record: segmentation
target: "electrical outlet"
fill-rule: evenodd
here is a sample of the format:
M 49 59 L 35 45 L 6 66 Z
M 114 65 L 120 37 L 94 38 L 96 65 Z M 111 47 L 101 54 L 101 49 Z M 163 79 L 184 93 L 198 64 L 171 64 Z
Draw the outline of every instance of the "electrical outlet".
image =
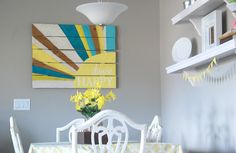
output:
M 30 110 L 30 99 L 14 99 L 14 103 L 13 108 L 15 110 Z

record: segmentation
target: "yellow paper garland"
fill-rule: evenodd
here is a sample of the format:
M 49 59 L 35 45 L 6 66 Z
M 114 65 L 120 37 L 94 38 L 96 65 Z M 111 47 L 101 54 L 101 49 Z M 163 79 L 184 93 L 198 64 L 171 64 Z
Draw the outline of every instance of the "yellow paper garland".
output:
M 199 82 L 203 80 L 206 76 L 206 75 L 211 73 L 213 68 L 217 65 L 217 61 L 216 58 L 213 58 L 213 59 L 210 63 L 207 68 L 201 71 L 196 74 L 191 74 L 188 72 L 184 71 L 183 74 L 183 79 L 190 82 L 192 86 L 195 86 L 196 82 Z

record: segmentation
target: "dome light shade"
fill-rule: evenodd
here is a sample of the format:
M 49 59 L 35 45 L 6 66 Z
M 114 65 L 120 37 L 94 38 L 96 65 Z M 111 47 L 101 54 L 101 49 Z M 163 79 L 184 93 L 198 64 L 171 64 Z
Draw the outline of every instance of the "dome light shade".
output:
M 129 8 L 126 5 L 118 3 L 110 2 L 96 2 L 92 3 L 88 3 L 80 5 L 75 10 L 85 15 L 93 24 L 100 25 L 107 25 L 113 23 L 116 18 L 123 12 Z

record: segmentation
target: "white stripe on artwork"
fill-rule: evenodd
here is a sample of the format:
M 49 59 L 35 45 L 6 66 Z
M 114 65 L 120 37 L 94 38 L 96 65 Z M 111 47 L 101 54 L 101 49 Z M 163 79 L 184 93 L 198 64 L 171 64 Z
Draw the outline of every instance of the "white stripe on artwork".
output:
M 57 80 L 58 81 L 52 81 L 42 80 L 44 81 L 40 80 L 33 80 L 32 83 L 32 87 L 35 88 L 74 88 L 74 80 L 68 81 L 70 80 L 63 81 L 65 80 L 61 81 Z
M 58 24 L 34 24 L 35 27 L 45 36 L 62 36 L 66 37 L 64 33 L 61 29 Z

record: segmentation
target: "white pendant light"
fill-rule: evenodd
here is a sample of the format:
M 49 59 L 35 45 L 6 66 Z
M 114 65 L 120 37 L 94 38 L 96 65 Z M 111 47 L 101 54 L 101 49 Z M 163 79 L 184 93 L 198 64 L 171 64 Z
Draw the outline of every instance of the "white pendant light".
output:
M 77 6 L 76 11 L 77 11 L 85 15 L 93 24 L 100 25 L 107 25 L 113 23 L 116 18 L 123 12 L 128 9 L 128 6 L 127 6 L 123 4 L 111 2 L 102 2 L 102 0 L 98 1 L 100 2 L 88 3 Z

